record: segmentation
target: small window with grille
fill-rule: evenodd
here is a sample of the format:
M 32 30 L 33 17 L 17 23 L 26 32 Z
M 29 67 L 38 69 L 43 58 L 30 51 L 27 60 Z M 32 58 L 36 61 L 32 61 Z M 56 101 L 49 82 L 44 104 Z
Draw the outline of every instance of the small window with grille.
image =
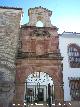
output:
M 72 45 L 69 45 L 68 49 L 68 53 L 69 63 L 71 68 L 80 68 L 80 47 L 75 44 L 70 44 Z
M 70 90 L 71 100 L 80 100 L 80 80 L 70 80 Z

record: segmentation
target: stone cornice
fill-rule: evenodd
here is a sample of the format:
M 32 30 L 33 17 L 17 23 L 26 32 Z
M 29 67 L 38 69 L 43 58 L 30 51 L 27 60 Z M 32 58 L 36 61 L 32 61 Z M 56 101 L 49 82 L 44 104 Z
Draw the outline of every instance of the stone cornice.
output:
M 60 53 L 49 53 L 41 55 L 36 55 L 36 53 L 34 51 L 33 53 L 27 52 L 18 52 L 18 56 L 17 54 L 16 59 L 26 59 L 24 58 L 32 59 L 36 59 L 45 60 L 43 59 L 50 60 L 48 59 L 53 60 L 63 60 L 63 56 L 62 58 Z
M 31 26 L 27 26 L 27 24 L 23 24 L 25 25 L 21 25 L 21 29 L 30 28 L 31 28 L 35 29 L 33 28 L 38 29 L 48 29 L 49 31 L 49 29 L 53 30 L 57 30 L 58 32 L 58 28 L 56 26 L 50 27 L 41 27 Z

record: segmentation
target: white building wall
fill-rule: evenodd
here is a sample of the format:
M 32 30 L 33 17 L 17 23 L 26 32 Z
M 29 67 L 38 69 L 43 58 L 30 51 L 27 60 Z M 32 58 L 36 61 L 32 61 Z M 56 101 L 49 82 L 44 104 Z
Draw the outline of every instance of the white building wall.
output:
M 69 82 L 68 77 L 80 77 L 80 68 L 70 68 L 68 60 L 68 45 L 70 44 L 74 44 L 74 43 L 78 45 L 79 47 L 80 45 L 80 35 L 74 37 L 69 34 L 66 36 L 60 36 L 59 39 L 59 46 L 61 54 L 63 58 L 63 75 L 64 89 L 64 101 L 71 101 L 70 90 L 69 86 Z

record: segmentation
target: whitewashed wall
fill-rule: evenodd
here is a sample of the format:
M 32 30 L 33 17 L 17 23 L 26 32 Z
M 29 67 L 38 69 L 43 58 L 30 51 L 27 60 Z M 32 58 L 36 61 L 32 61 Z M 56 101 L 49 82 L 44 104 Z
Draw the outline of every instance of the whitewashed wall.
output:
M 68 50 L 66 49 L 68 49 L 68 45 L 70 44 L 74 44 L 74 43 L 78 45 L 79 47 L 80 45 L 80 34 L 76 34 L 78 35 L 74 34 L 70 33 L 71 34 L 67 33 L 67 35 L 64 34 L 64 32 L 62 36 L 59 36 L 59 46 L 62 57 L 64 57 L 63 60 L 63 75 L 64 89 L 64 101 L 70 101 L 71 100 L 70 93 L 69 82 L 68 77 L 80 77 L 80 68 L 70 68 L 68 60 L 68 53 L 67 55 Z

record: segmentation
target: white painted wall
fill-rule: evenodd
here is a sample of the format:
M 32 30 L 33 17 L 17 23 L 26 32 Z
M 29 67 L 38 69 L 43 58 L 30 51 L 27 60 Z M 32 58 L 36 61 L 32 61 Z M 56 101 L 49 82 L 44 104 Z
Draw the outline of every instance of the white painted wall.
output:
M 71 99 L 70 93 L 69 82 L 68 77 L 80 77 L 80 68 L 70 68 L 68 61 L 68 53 L 67 55 L 68 50 L 66 49 L 68 49 L 68 45 L 74 43 L 78 45 L 79 47 L 80 45 L 80 34 L 78 35 L 74 35 L 70 33 L 69 35 L 69 32 L 66 36 L 63 32 L 63 35 L 61 36 L 59 36 L 59 46 L 61 54 L 61 55 L 63 58 L 63 75 L 64 89 L 64 101 L 70 101 Z

